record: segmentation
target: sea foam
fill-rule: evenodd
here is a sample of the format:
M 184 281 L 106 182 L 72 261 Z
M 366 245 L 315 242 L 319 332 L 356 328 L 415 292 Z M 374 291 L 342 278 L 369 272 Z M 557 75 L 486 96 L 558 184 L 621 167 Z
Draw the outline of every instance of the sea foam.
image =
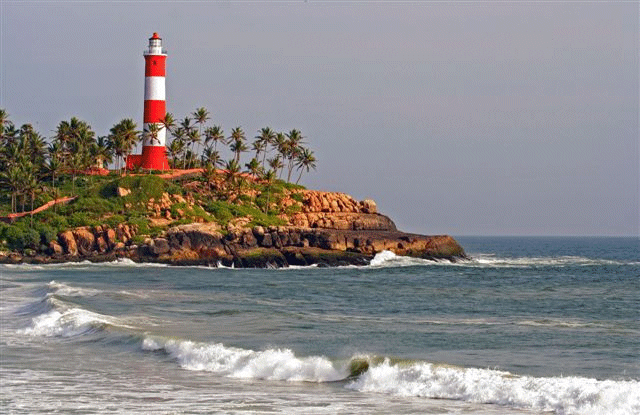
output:
M 285 381 L 326 382 L 341 380 L 347 377 L 346 367 L 337 369 L 330 360 L 321 356 L 314 356 L 302 358 L 296 357 L 290 349 L 269 349 L 262 351 L 256 351 L 231 347 L 218 343 L 200 343 L 186 340 L 162 339 L 147 337 L 143 342 L 142 346 L 143 350 L 156 351 L 160 350 L 164 351 L 174 358 L 182 368 L 189 370 L 207 371 L 230 377 Z
M 525 376 L 516 376 L 507 372 L 488 369 L 465 368 L 436 365 L 424 362 L 405 365 L 400 364 L 394 365 L 387 360 L 380 364 L 371 368 L 346 387 L 363 392 L 382 393 L 400 396 L 411 396 L 440 399 L 451 399 L 477 403 L 494 404 L 516 408 L 540 411 L 552 411 L 557 414 L 595 414 L 628 415 L 640 413 L 640 381 L 626 381 L 600 380 L 577 377 L 562 377 L 540 378 Z

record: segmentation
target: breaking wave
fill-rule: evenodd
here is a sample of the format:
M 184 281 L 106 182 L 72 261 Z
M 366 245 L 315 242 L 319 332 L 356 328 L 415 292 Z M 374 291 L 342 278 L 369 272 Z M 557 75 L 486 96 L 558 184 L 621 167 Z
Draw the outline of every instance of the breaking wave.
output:
M 185 340 L 163 339 L 148 337 L 143 340 L 142 349 L 148 351 L 163 351 L 175 359 L 181 367 L 188 370 L 207 371 L 230 377 L 286 381 L 325 382 L 337 381 L 346 378 L 348 374 L 345 368 L 336 368 L 330 360 L 323 356 L 296 357 L 290 349 L 270 349 L 263 351 L 255 351 L 225 346 L 219 343 L 213 344 L 201 343 Z
M 619 261 L 603 259 L 596 259 L 577 256 L 537 257 L 498 257 L 492 254 L 472 254 L 470 259 L 463 259 L 455 261 L 450 261 L 445 259 L 439 260 L 431 260 L 397 255 L 390 251 L 383 251 L 375 255 L 368 266 L 377 268 L 384 267 L 400 267 L 425 265 L 430 266 L 451 266 L 466 267 L 489 268 L 523 268 L 552 266 L 556 267 L 569 266 L 635 265 L 640 265 L 640 262 Z
M 476 403 L 493 404 L 521 409 L 527 409 L 539 411 L 552 411 L 557 414 L 593 414 L 628 415 L 640 413 L 640 381 L 626 381 L 600 380 L 577 377 L 560 377 L 544 378 L 525 376 L 518 376 L 502 371 L 487 369 L 464 368 L 431 364 L 426 362 L 407 364 L 392 364 L 388 359 L 381 364 L 370 368 L 357 379 L 345 387 L 363 392 L 442 399 L 450 399 Z

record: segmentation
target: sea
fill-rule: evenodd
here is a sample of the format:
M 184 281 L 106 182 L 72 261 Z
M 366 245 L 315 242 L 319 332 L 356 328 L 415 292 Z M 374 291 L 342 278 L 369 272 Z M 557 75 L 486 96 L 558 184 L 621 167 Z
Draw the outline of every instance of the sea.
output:
M 458 237 L 471 259 L 456 262 L 420 260 L 381 251 L 368 266 L 238 269 L 218 267 L 177 267 L 121 261 L 97 264 L 86 262 L 51 265 L 0 265 L 0 412 L 7 414 L 609 414 L 640 415 L 640 242 L 639 238 Z

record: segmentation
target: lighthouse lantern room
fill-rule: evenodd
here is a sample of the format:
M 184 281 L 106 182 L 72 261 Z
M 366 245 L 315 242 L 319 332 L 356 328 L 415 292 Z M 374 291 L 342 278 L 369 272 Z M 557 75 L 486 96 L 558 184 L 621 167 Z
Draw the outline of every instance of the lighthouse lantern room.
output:
M 165 70 L 166 52 L 162 47 L 162 39 L 155 32 L 149 40 L 148 49 L 144 51 L 145 65 L 145 75 L 143 129 L 143 149 L 141 155 L 130 155 L 127 159 L 127 167 L 131 169 L 137 167 L 152 170 L 166 170 L 170 168 L 166 154 L 166 130 L 162 123 L 166 113 L 165 88 Z

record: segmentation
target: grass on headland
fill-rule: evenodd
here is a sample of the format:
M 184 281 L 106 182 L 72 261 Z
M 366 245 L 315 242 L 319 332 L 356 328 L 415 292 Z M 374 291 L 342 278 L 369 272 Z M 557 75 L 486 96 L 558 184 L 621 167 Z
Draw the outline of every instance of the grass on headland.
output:
M 300 211 L 300 195 L 290 192 L 304 187 L 279 181 L 268 184 L 256 181 L 247 181 L 238 189 L 227 189 L 221 181 L 215 183 L 207 182 L 201 177 L 184 180 L 166 180 L 154 175 L 110 176 L 78 176 L 73 185 L 69 177 L 60 178 L 57 184 L 59 188 L 58 195 L 70 193 L 72 185 L 78 199 L 66 204 L 60 204 L 38 214 L 23 217 L 10 224 L 0 222 L 0 248 L 21 251 L 45 252 L 50 242 L 56 240 L 59 233 L 66 230 L 83 226 L 107 225 L 113 228 L 120 224 L 134 225 L 138 230 L 138 235 L 158 236 L 170 226 L 196 222 L 214 222 L 224 228 L 238 218 L 246 218 L 246 226 L 273 226 L 284 225 L 288 222 L 280 216 Z M 173 202 L 169 209 L 171 219 L 162 225 L 149 219 L 155 214 L 148 209 L 149 205 L 160 201 L 164 194 L 179 196 L 188 202 Z M 37 195 L 37 207 L 52 199 L 50 194 Z M 288 196 L 297 202 L 285 209 L 280 208 L 281 201 Z M 11 209 L 6 200 L 0 199 L 0 209 L 4 211 Z M 130 194 L 123 197 L 118 196 L 118 187 L 130 190 Z

